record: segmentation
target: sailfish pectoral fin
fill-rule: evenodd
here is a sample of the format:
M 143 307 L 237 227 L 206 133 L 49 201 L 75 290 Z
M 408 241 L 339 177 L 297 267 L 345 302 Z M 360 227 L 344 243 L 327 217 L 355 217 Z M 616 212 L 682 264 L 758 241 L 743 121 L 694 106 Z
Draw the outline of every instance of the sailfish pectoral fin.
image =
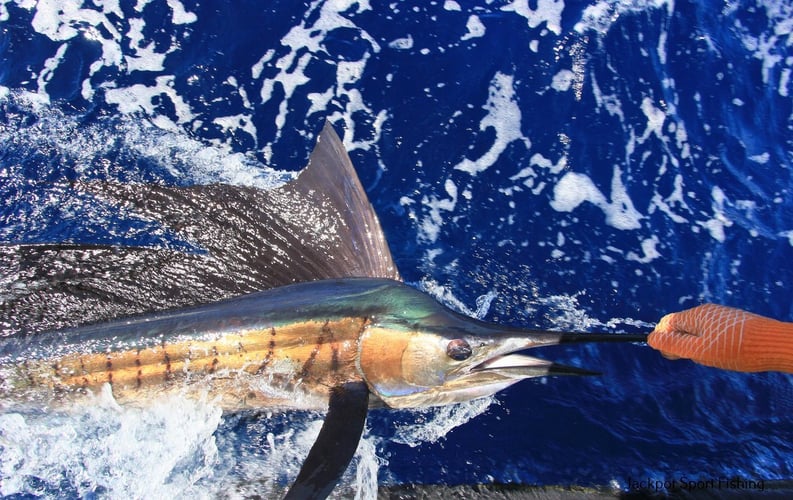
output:
M 345 471 L 357 448 L 364 426 L 368 410 L 369 390 L 363 381 L 342 384 L 331 389 L 328 412 L 318 436 L 301 468 L 296 480 L 285 496 L 285 500 L 325 498 L 329 495 Z

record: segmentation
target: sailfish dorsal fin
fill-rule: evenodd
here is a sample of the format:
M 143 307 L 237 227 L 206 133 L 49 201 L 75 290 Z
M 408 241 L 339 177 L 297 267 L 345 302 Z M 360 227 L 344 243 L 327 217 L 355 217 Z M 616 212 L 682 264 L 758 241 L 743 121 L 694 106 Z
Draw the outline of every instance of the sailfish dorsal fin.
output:
M 0 245 L 0 297 L 0 336 L 74 326 L 134 314 L 205 303 L 232 296 L 303 281 L 353 277 L 399 278 L 383 232 L 339 137 L 329 123 L 324 124 L 308 164 L 293 181 L 271 190 L 217 184 L 202 186 L 178 187 L 149 184 L 77 183 L 74 189 L 89 193 L 108 204 L 153 221 L 201 251 L 197 253 L 171 249 L 51 243 L 44 245 Z
M 349 157 L 340 139 L 329 122 L 326 122 L 307 165 L 299 174 L 297 179 L 275 190 L 286 196 L 292 196 L 296 199 L 304 200 L 314 207 L 322 207 L 321 214 L 327 218 L 321 225 L 334 221 L 338 242 L 326 256 L 328 268 L 325 278 L 344 277 L 367 277 L 400 279 L 378 219 L 361 184 Z M 326 243 L 314 241 L 317 253 Z M 307 228 L 308 232 L 310 237 L 311 228 Z M 320 240 L 327 241 L 323 235 Z

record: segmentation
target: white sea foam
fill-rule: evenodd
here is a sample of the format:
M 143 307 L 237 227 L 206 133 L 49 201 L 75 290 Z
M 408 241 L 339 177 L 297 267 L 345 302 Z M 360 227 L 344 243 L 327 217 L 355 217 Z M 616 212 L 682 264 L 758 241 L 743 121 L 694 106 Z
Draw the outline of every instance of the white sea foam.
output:
M 789 56 L 790 48 L 793 44 L 793 6 L 790 2 L 771 0 L 759 0 L 756 6 L 764 10 L 768 23 L 768 29 L 757 36 L 753 28 L 744 26 L 740 20 L 736 21 L 735 31 L 739 35 L 744 47 L 752 53 L 754 57 L 761 62 L 761 74 L 765 85 L 771 84 L 771 76 L 780 65 L 780 78 L 777 83 L 777 92 L 782 96 L 787 96 L 790 90 L 788 77 L 792 64 Z
M 557 91 L 562 92 L 568 91 L 570 89 L 575 77 L 574 73 L 571 71 L 566 69 L 562 69 L 554 75 L 552 79 L 551 88 Z
M 665 198 L 660 195 L 656 190 L 648 208 L 648 214 L 652 214 L 657 209 L 668 216 L 671 220 L 677 223 L 683 223 L 688 222 L 687 218 L 679 214 L 674 208 L 677 207 L 691 214 L 691 209 L 685 201 L 683 194 L 683 176 L 680 174 L 676 174 L 674 180 L 674 190 Z
M 423 196 L 421 202 L 428 210 L 428 213 L 422 220 L 419 228 L 420 232 L 420 238 L 430 242 L 435 242 L 438 238 L 441 227 L 445 221 L 442 212 L 451 212 L 455 209 L 458 197 L 457 188 L 452 179 L 446 179 L 444 189 L 448 197 L 440 198 L 435 195 Z
M 40 73 L 53 73 L 58 67 L 71 39 L 81 37 L 101 45 L 102 55 L 89 65 L 89 75 L 82 83 L 82 94 L 85 99 L 91 100 L 97 88 L 90 78 L 104 67 L 112 67 L 129 72 L 140 71 L 162 71 L 166 55 L 180 49 L 175 41 L 163 51 L 159 51 L 153 42 L 141 46 L 145 24 L 142 18 L 128 17 L 129 31 L 122 35 L 108 15 L 124 18 L 125 14 L 116 1 L 97 2 L 93 5 L 87 5 L 78 0 L 55 1 L 47 0 L 28 5 L 23 2 L 22 7 L 36 10 L 30 26 L 36 31 L 61 44 L 56 50 L 57 55 L 50 58 L 49 63 Z M 187 11 L 179 0 L 166 0 L 172 12 L 172 23 L 177 24 L 188 24 L 197 21 L 195 14 Z M 144 94 L 134 99 L 138 104 L 152 93 L 139 85 L 128 89 L 125 95 L 130 96 L 139 90 Z M 46 90 L 39 73 L 39 93 L 45 94 Z M 146 2 L 139 2 L 134 8 L 139 14 Z M 189 117 L 190 113 L 180 113 L 181 120 Z M 185 106 L 178 97 L 174 105 Z M 166 94 L 173 99 L 173 93 L 161 88 Z
M 437 300 L 450 308 L 467 316 L 479 319 L 483 319 L 488 312 L 491 304 L 497 295 L 495 291 L 491 290 L 476 299 L 476 309 L 470 308 L 453 294 L 453 292 L 446 287 L 433 280 L 424 279 L 418 284 L 420 289 L 432 296 Z
M 595 98 L 598 108 L 604 108 L 609 114 L 618 118 L 620 124 L 625 124 L 625 117 L 621 102 L 619 98 L 616 94 L 603 94 L 599 86 L 594 73 L 591 77 L 591 89 Z
M 197 486 L 198 481 L 209 476 L 217 463 L 218 453 L 214 435 L 220 422 L 221 410 L 210 404 L 175 398 L 158 399 L 145 409 L 120 408 L 107 390 L 95 398 L 94 404 L 74 409 L 67 413 L 0 413 L 0 492 L 4 495 L 32 493 L 39 487 L 28 484 L 30 478 L 43 482 L 46 488 L 60 489 L 65 482 L 81 496 L 94 494 L 98 489 L 110 497 L 168 497 L 201 495 L 202 488 Z
M 214 118 L 213 122 L 222 128 L 225 136 L 230 137 L 242 132 L 246 133 L 251 137 L 255 145 L 257 138 L 257 129 L 253 123 L 252 118 L 249 114 L 239 114 L 235 115 Z
M 486 29 L 479 17 L 475 15 L 471 15 L 468 19 L 466 25 L 467 33 L 462 36 L 461 40 L 467 40 L 475 38 L 479 38 L 485 36 Z
M 590 202 L 602 210 L 606 217 L 606 223 L 614 228 L 624 230 L 637 229 L 642 226 L 640 222 L 643 217 L 635 208 L 622 181 L 622 173 L 620 167 L 614 166 L 611 187 L 611 201 L 597 188 L 589 177 L 583 174 L 572 172 L 565 174 L 554 187 L 554 198 L 551 202 L 551 207 L 560 212 L 571 212 L 584 202 Z
M 670 16 L 674 10 L 674 0 L 635 0 L 627 2 L 619 0 L 601 0 L 586 7 L 583 12 L 581 18 L 574 27 L 574 31 L 580 34 L 592 31 L 600 35 L 605 35 L 610 29 L 613 24 L 622 16 L 626 14 L 642 12 L 659 9 L 665 9 Z
M 167 54 L 180 48 L 175 41 L 163 51 L 158 51 L 153 43 L 141 45 L 145 24 L 142 18 L 128 18 L 129 31 L 122 35 L 108 15 L 124 18 L 124 13 L 116 1 L 95 2 L 92 7 L 79 0 L 44 0 L 34 3 L 20 2 L 21 7 L 36 10 L 30 25 L 34 30 L 56 42 L 62 42 L 37 76 L 39 83 L 39 92 L 46 97 L 46 84 L 52 73 L 56 71 L 68 47 L 68 42 L 74 38 L 81 37 L 101 45 L 102 55 L 89 65 L 89 76 L 82 82 L 82 94 L 85 99 L 92 99 L 96 89 L 91 77 L 104 67 L 114 67 L 128 72 L 139 71 L 161 71 Z M 179 0 L 166 0 L 172 11 L 172 22 L 177 25 L 196 22 L 196 15 L 187 11 Z M 153 93 L 140 85 L 127 89 L 125 95 L 132 97 L 136 104 L 141 104 Z M 182 109 L 179 118 L 186 119 L 192 115 Z M 147 2 L 139 2 L 135 10 L 139 13 Z M 174 105 L 185 107 L 180 98 L 176 98 Z M 164 88 L 157 88 L 173 98 L 173 93 Z M 134 97 L 135 91 L 141 91 L 143 95 Z
M 512 181 L 520 181 L 522 186 L 531 190 L 532 194 L 537 195 L 544 190 L 547 185 L 546 174 L 557 175 L 567 168 L 567 158 L 563 155 L 555 164 L 549 159 L 544 157 L 541 153 L 534 153 L 529 161 L 529 166 L 524 167 L 517 173 L 508 178 Z M 523 189 L 519 185 L 500 190 L 507 195 L 511 195 L 513 191 L 519 191 Z
M 37 93 L 12 92 L 5 97 L 36 117 L 37 126 L 15 131 L 9 128 L 0 130 L 0 140 L 9 141 L 32 150 L 57 150 L 66 162 L 71 161 L 80 169 L 92 169 L 96 159 L 126 153 L 141 160 L 148 160 L 166 170 L 176 178 L 197 184 L 207 184 L 217 182 L 239 185 L 255 186 L 265 189 L 278 185 L 289 179 L 292 175 L 278 173 L 246 155 L 232 152 L 227 146 L 208 145 L 188 136 L 179 130 L 169 132 L 153 126 L 148 122 L 132 117 L 115 117 L 90 125 L 80 122 L 80 118 L 67 115 L 55 106 L 51 106 Z
M 647 120 L 647 125 L 645 130 L 638 140 L 639 143 L 643 143 L 652 135 L 663 141 L 665 139 L 665 135 L 663 131 L 663 126 L 666 119 L 666 113 L 661 109 L 655 107 L 652 100 L 648 97 L 644 97 L 642 101 L 641 108 Z
M 127 72 L 140 71 L 163 71 L 165 58 L 168 52 L 157 52 L 155 44 L 151 41 L 143 47 L 141 44 L 145 39 L 143 31 L 146 25 L 142 19 L 129 19 L 130 28 L 126 35 L 129 40 L 129 45 L 133 50 L 134 54 L 129 54 L 125 56 L 125 60 L 127 68 Z
M 389 47 L 393 49 L 400 50 L 408 50 L 414 47 L 414 38 L 410 35 L 405 36 L 407 37 L 399 38 L 394 40 L 389 43 Z
M 369 46 L 358 61 L 338 61 L 332 65 L 336 72 L 336 83 L 322 92 L 309 94 L 313 111 L 327 108 L 331 100 L 346 101 L 345 113 L 328 116 L 331 120 L 344 119 L 346 132 L 343 141 L 348 150 L 367 149 L 379 140 L 381 127 L 387 116 L 385 110 L 377 111 L 368 106 L 356 84 L 359 80 L 371 55 L 380 51 L 380 46 L 374 38 L 342 14 L 354 8 L 359 13 L 372 8 L 364 2 L 346 0 L 337 2 L 315 1 L 308 10 L 309 14 L 302 20 L 300 25 L 292 27 L 281 40 L 281 44 L 290 50 L 274 61 L 275 53 L 269 50 L 251 71 L 255 74 L 257 68 L 266 64 L 279 69 L 274 77 L 264 79 L 260 92 L 261 102 L 265 103 L 274 97 L 277 86 L 281 89 L 284 95 L 279 105 L 279 110 L 275 119 L 277 140 L 286 121 L 286 117 L 296 90 L 311 81 L 306 71 L 310 63 L 327 64 L 323 43 L 330 32 L 339 28 L 346 28 L 358 31 L 358 38 Z M 371 138 L 355 140 L 356 123 L 351 117 L 358 112 L 375 117 L 373 134 Z M 265 155 L 269 154 L 272 144 L 265 145 Z
M 627 259 L 644 264 L 648 263 L 662 256 L 661 255 L 657 248 L 660 241 L 657 235 L 653 235 L 650 237 L 645 239 L 641 242 L 641 246 L 643 254 L 639 255 L 633 251 L 629 251 L 626 256 Z
M 515 141 L 522 141 L 528 150 L 531 146 L 529 139 L 522 134 L 521 127 L 522 116 L 514 88 L 514 77 L 505 73 L 497 72 L 490 83 L 487 101 L 483 107 L 487 112 L 486 116 L 480 121 L 479 128 L 482 132 L 491 127 L 495 132 L 495 140 L 489 150 L 476 160 L 464 159 L 453 168 L 469 173 L 473 176 L 491 167 L 505 150 L 509 144 Z
M 81 0 L 41 0 L 36 3 L 36 11 L 31 24 L 34 29 L 54 41 L 64 41 L 76 37 L 81 31 L 80 25 L 96 26 L 101 23 L 113 33 L 118 33 L 110 22 L 97 10 L 81 8 L 83 3 Z
M 564 0 L 537 0 L 536 5 L 536 9 L 532 9 L 528 0 L 513 0 L 501 9 L 508 12 L 513 12 L 525 18 L 530 28 L 535 28 L 544 23 L 547 29 L 557 35 L 561 35 L 561 18 L 564 7 Z
M 369 436 L 365 433 L 359 444 L 353 463 L 356 466 L 348 468 L 348 474 L 350 469 L 355 469 L 355 500 L 372 499 L 377 498 L 378 486 L 378 470 L 388 462 L 377 456 L 377 440 Z
M 58 48 L 53 56 L 44 61 L 42 70 L 39 73 L 37 80 L 38 93 L 48 99 L 46 88 L 47 85 L 54 75 L 55 71 L 60 64 L 62 59 L 66 52 L 67 46 L 66 44 L 61 44 Z
M 392 439 L 393 441 L 415 447 L 427 442 L 434 443 L 446 436 L 453 429 L 468 422 L 477 416 L 485 412 L 496 400 L 492 396 L 440 407 L 421 410 L 414 412 L 420 417 L 417 423 L 397 425 L 395 435 Z
M 711 191 L 712 201 L 711 207 L 713 211 L 713 217 L 707 220 L 696 223 L 708 230 L 711 236 L 716 240 L 720 242 L 724 242 L 726 237 L 724 228 L 732 226 L 733 222 L 725 213 L 725 208 L 726 196 L 722 189 L 714 185 Z
M 591 317 L 579 303 L 579 297 L 585 293 L 581 293 L 569 295 L 561 294 L 538 296 L 529 301 L 527 308 L 530 314 L 535 314 L 538 307 L 547 311 L 546 316 L 552 323 L 555 329 L 562 331 L 574 331 L 583 332 L 590 331 L 623 329 L 627 326 L 641 328 L 653 328 L 655 324 L 629 318 L 612 318 L 605 321 Z
M 106 89 L 105 98 L 108 103 L 117 105 L 120 112 L 127 114 L 143 113 L 152 117 L 152 121 L 161 128 L 175 131 L 180 129 L 179 125 L 191 121 L 195 116 L 190 107 L 174 89 L 174 77 L 170 75 L 157 76 L 154 85 L 135 84 L 128 87 Z M 174 106 L 176 115 L 176 122 L 161 112 L 155 103 L 164 95 L 168 96 Z
M 84 404 L 67 410 L 21 413 L 11 410 L 0 412 L 0 495 L 27 494 L 46 489 L 74 491 L 77 496 L 91 495 L 100 492 L 108 497 L 197 498 L 214 498 L 218 496 L 280 495 L 286 485 L 293 481 L 322 427 L 322 415 L 294 417 L 267 413 L 250 422 L 249 432 L 262 434 L 258 444 L 238 443 L 235 435 L 221 429 L 221 410 L 210 401 L 188 399 L 175 395 L 160 397 L 141 408 L 118 406 L 108 384 L 98 395 L 89 397 Z M 375 455 L 378 439 L 365 432 L 350 466 L 341 481 L 340 491 L 356 490 L 356 498 L 375 498 L 377 490 L 377 471 L 386 462 Z M 284 426 L 288 428 L 275 434 L 268 429 Z
M 172 20 L 174 24 L 190 24 L 196 22 L 197 17 L 193 12 L 188 12 L 179 0 L 167 0 L 168 5 L 172 11 Z
M 611 25 L 616 20 L 617 15 L 613 6 L 612 2 L 604 1 L 599 2 L 589 5 L 585 8 L 581 16 L 581 20 L 573 27 L 575 31 L 582 34 L 589 30 L 592 30 L 602 35 L 608 31 Z

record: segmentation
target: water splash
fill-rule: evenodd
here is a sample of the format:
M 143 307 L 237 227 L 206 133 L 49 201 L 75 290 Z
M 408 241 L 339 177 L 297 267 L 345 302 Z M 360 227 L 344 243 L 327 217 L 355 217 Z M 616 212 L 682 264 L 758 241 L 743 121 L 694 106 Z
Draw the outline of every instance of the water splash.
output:
M 497 400 L 493 397 L 486 397 L 462 403 L 423 410 L 415 411 L 416 421 L 408 424 L 397 424 L 393 441 L 412 447 L 416 447 L 424 443 L 436 443 L 453 429 L 462 425 L 479 415 L 483 414 Z
M 233 152 L 228 146 L 212 145 L 190 137 L 183 132 L 163 130 L 139 116 L 103 116 L 95 118 L 88 113 L 68 113 L 58 106 L 43 102 L 38 94 L 20 91 L 9 91 L 5 97 L 0 98 L 0 141 L 3 145 L 3 152 L 16 161 L 6 161 L 4 168 L 21 170 L 6 172 L 5 176 L 38 179 L 57 177 L 98 178 L 104 180 L 128 180 L 140 182 L 166 181 L 170 183 L 191 184 L 223 183 L 268 189 L 288 181 L 293 174 L 277 172 L 260 163 L 251 155 Z M 34 161 L 44 153 L 58 160 L 47 162 Z
M 108 387 L 93 399 L 93 403 L 65 412 L 21 413 L 0 413 L 0 491 L 2 495 L 25 494 L 39 495 L 56 490 L 67 496 L 83 497 L 94 493 L 113 497 L 168 497 L 201 495 L 200 479 L 211 475 L 219 457 L 214 435 L 221 418 L 221 409 L 206 402 L 175 398 L 158 399 L 145 409 L 118 406 Z

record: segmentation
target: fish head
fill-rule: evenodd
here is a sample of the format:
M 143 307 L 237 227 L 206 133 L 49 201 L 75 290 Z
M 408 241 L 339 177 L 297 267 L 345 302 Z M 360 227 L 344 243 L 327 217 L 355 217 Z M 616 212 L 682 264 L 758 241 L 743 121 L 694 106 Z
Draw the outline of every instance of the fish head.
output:
M 541 346 L 557 344 L 564 341 L 564 334 L 560 333 L 512 328 L 485 322 L 459 314 L 443 306 L 430 297 L 404 286 L 404 296 L 390 308 L 388 313 L 374 317 L 360 337 L 358 367 L 372 394 L 391 408 L 412 408 L 452 404 L 491 395 L 522 380 L 550 375 L 585 375 L 595 373 L 565 366 L 516 352 Z

